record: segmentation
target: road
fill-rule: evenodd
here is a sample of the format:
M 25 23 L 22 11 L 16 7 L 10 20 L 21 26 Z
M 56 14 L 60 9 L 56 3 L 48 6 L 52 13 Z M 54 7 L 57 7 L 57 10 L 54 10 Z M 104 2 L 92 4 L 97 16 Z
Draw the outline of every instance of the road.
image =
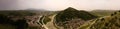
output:
M 39 19 L 36 20 L 39 25 L 43 25 L 41 26 L 44 27 L 46 29 L 58 29 L 54 26 L 53 22 L 54 18 L 56 15 L 56 14 L 53 15 L 48 17 L 52 20 L 46 24 L 43 22 L 45 18 L 45 16 L 39 16 Z M 41 20 L 41 18 L 42 18 L 42 19 Z M 40 21 L 41 21 L 41 22 L 40 23 Z
M 51 17 L 51 21 L 46 24 L 46 26 L 50 29 L 58 29 L 54 26 L 53 22 L 54 18 L 57 14 L 55 14 L 49 17 L 50 19 Z
M 48 29 L 48 27 L 46 27 L 45 23 L 43 21 L 45 17 L 46 16 L 39 16 L 39 20 L 38 18 L 37 21 L 41 26 L 42 24 L 42 28 L 43 27 L 46 29 Z M 39 22 L 42 21 L 41 23 Z M 42 18 L 42 19 L 41 20 L 41 18 Z

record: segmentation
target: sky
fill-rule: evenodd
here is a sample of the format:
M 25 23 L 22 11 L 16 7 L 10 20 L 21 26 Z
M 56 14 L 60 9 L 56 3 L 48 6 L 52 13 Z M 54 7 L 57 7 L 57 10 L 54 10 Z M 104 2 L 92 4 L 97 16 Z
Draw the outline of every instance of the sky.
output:
M 11 9 L 16 8 L 17 4 L 16 2 L 18 1 L 12 0 L 0 0 L 0 10 L 5 9 Z
M 63 10 L 69 7 L 72 7 L 79 10 L 90 10 L 99 9 L 110 10 L 114 9 L 112 10 L 120 10 L 120 0 L 14 0 L 11 2 L 10 0 L 11 3 L 8 4 L 14 4 L 12 3 L 15 2 L 15 4 L 18 3 L 16 4 L 18 5 L 13 5 L 14 7 L 12 8 L 16 7 L 14 8 L 21 9 L 26 9 L 30 8 L 41 9 L 51 10 L 54 11 Z M 2 0 L 0 0 L 0 1 L 1 1 Z M 10 6 L 11 6 L 11 5 L 10 5 Z

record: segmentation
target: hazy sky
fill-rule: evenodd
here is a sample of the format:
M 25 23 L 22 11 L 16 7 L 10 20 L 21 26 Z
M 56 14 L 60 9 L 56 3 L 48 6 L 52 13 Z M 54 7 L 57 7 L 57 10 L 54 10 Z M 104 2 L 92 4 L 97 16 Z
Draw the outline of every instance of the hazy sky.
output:
M 5 9 L 13 9 L 13 7 L 16 8 L 17 4 L 16 2 L 18 1 L 14 0 L 0 0 L 0 10 Z
M 52 10 L 56 10 L 54 11 L 59 10 L 63 10 L 68 7 L 72 7 L 78 9 L 78 10 L 82 10 L 85 9 L 85 10 L 89 9 L 93 10 L 94 9 L 112 9 L 117 10 L 115 9 L 120 9 L 120 0 L 20 0 L 16 1 L 20 3 L 18 3 L 19 8 L 34 8 L 41 9 Z

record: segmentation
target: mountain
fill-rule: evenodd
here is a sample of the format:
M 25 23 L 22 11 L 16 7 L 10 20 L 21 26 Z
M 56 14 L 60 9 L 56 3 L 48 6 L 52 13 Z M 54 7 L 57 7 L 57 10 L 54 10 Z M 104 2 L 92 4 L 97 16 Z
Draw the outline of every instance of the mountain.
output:
M 97 18 L 97 16 L 93 15 L 86 11 L 81 10 L 81 11 L 75 9 L 71 7 L 70 7 L 66 9 L 58 13 L 57 13 L 56 17 L 55 22 L 58 26 L 61 26 L 65 28 L 63 29 L 70 29 L 71 28 L 76 29 L 78 27 L 80 27 L 78 26 L 84 23 L 84 22 L 92 19 Z M 67 24 L 69 25 L 64 25 Z M 75 24 L 75 22 L 76 22 L 76 23 Z M 73 27 L 70 27 L 71 26 Z
M 66 21 L 68 19 L 80 18 L 84 20 L 88 20 L 93 19 L 98 17 L 96 16 L 95 16 L 86 11 L 81 11 L 83 10 L 79 11 L 71 7 L 70 7 L 66 9 L 65 10 L 58 13 L 56 17 L 57 20 L 55 21 L 61 21 L 59 20 L 64 21 Z

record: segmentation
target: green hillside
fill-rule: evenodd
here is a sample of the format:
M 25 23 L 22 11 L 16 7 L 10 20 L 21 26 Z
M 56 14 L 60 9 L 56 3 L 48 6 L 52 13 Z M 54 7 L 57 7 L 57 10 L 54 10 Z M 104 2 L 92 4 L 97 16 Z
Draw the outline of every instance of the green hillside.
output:
M 75 9 L 71 7 L 68 8 L 60 12 L 56 15 L 55 21 L 56 25 L 57 25 L 64 28 L 65 29 L 75 29 L 81 25 L 85 23 L 84 22 L 88 21 L 89 20 L 97 18 L 99 16 L 96 16 L 92 14 L 89 13 L 89 12 L 81 10 L 81 11 Z
M 82 26 L 81 25 L 80 29 L 120 29 L 120 22 L 119 24 L 120 20 L 120 11 L 116 11 L 118 12 L 113 12 L 115 13 L 111 14 L 111 16 L 108 16 L 102 17 L 98 19 L 93 20 L 92 22 L 86 23 Z
M 63 11 L 59 12 L 57 16 L 56 17 L 56 21 L 59 21 L 57 22 L 61 21 L 65 22 L 63 21 L 70 21 L 68 19 L 80 18 L 84 20 L 88 20 L 93 19 L 98 17 L 94 15 L 93 15 L 88 12 L 84 11 L 83 10 L 79 11 L 73 8 L 70 7 L 68 8 Z

